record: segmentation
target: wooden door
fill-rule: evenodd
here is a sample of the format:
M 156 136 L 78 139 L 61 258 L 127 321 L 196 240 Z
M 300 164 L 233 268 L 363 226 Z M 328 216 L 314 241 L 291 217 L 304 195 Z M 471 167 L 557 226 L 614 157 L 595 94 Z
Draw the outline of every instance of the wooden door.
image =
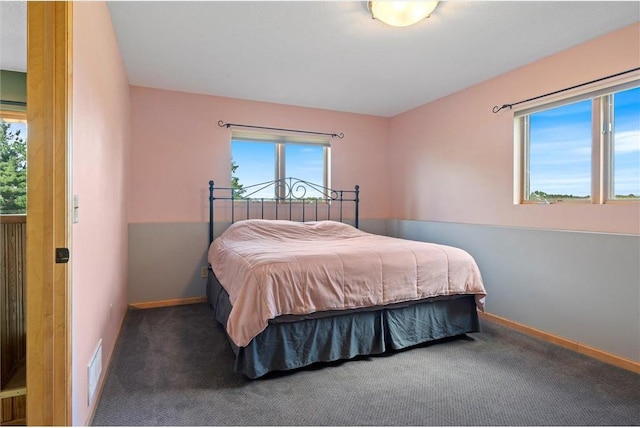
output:
M 29 2 L 27 6 L 28 37 L 27 58 L 27 113 L 29 120 L 27 191 L 28 205 L 27 228 L 26 328 L 27 334 L 27 425 L 71 425 L 71 339 L 70 275 L 69 264 L 58 264 L 55 260 L 56 248 L 70 248 L 70 170 L 72 15 L 72 2 Z

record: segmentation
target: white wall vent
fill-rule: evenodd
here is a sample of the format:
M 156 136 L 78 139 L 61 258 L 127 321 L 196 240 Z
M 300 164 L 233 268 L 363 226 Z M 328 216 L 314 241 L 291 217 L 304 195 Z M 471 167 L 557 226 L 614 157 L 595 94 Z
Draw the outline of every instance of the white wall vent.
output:
M 90 406 L 95 398 L 95 394 L 98 384 L 102 370 L 102 339 L 100 339 L 96 349 L 88 365 L 88 405 Z

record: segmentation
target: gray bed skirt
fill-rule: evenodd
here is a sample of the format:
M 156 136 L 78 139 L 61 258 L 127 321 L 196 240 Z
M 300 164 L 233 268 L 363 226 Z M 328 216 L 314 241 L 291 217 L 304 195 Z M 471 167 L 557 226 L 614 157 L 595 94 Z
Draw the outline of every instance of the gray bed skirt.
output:
M 323 317 L 315 317 L 293 321 L 289 318 L 272 320 L 266 329 L 257 336 L 245 347 L 238 347 L 229 339 L 236 357 L 234 370 L 254 379 L 273 371 L 289 370 L 307 366 L 319 362 L 328 362 L 351 358 L 361 355 L 381 354 L 391 350 L 396 350 L 439 339 L 480 331 L 474 296 L 469 294 L 422 300 L 410 305 L 380 307 L 373 310 L 359 311 Z M 225 328 L 232 307 L 228 295 L 210 269 L 207 287 L 207 298 L 213 309 L 215 319 Z

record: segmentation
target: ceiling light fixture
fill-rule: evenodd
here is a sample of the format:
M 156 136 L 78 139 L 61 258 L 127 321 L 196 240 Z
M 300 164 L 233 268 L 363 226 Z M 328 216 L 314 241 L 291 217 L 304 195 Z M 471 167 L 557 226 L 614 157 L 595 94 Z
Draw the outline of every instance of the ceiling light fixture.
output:
M 428 17 L 436 7 L 439 1 L 368 1 L 367 5 L 373 19 L 379 20 L 386 24 L 393 26 L 400 27 L 408 26 L 416 23 Z

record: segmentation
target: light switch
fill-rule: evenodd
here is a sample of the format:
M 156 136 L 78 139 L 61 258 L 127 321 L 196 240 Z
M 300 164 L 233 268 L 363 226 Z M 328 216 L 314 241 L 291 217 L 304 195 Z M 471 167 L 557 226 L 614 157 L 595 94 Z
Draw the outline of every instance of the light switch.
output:
M 79 204 L 78 202 L 79 198 L 78 195 L 73 195 L 73 222 L 74 224 L 79 222 L 78 209 Z

